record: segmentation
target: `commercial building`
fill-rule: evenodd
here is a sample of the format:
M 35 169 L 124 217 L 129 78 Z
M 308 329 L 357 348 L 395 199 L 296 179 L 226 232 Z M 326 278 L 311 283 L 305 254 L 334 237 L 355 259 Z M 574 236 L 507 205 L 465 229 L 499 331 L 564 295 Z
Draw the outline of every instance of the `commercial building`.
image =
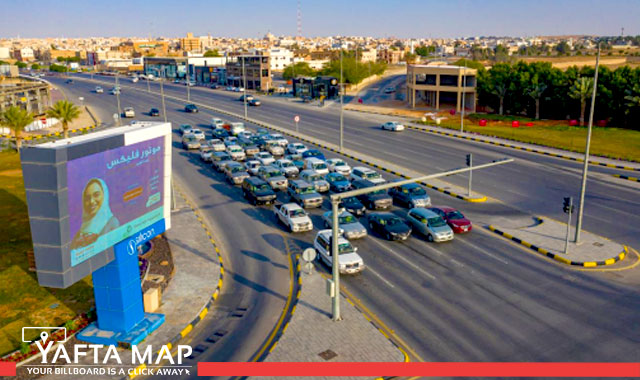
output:
M 188 57 L 146 57 L 144 61 L 144 74 L 151 75 L 161 78 L 167 78 L 171 79 L 182 78 L 186 77 L 186 70 L 188 62 Z
M 337 78 L 328 76 L 320 76 L 315 78 L 301 77 L 293 79 L 293 92 L 295 97 L 309 97 L 314 99 L 319 98 L 333 99 L 339 96 L 339 87 Z
M 13 58 L 19 61 L 31 61 L 35 60 L 35 57 L 33 49 L 29 48 L 22 48 L 18 49 L 13 50 Z
M 127 54 L 133 57 L 138 57 L 151 55 L 162 56 L 166 56 L 169 51 L 169 42 L 165 41 L 145 40 L 147 41 L 129 41 L 123 42 L 117 47 L 117 51 Z
M 292 64 L 294 60 L 294 56 L 293 52 L 287 49 L 279 48 L 273 48 L 268 51 L 270 59 L 270 67 L 272 71 L 282 71 L 288 66 Z
M 270 59 L 269 55 L 241 55 L 234 57 L 230 57 L 228 62 L 226 63 L 227 83 L 232 86 L 239 87 L 244 87 L 246 78 L 246 88 L 261 91 L 268 91 L 272 86 Z M 244 68 L 244 76 L 243 73 L 243 66 Z
M 186 38 L 180 38 L 180 45 L 181 49 L 188 52 L 192 51 L 196 51 L 197 52 L 201 51 L 201 42 L 199 37 L 195 37 L 194 38 L 193 33 L 187 33 L 187 34 Z
M 402 59 L 404 55 L 404 51 L 398 50 L 386 49 L 382 49 L 377 51 L 377 60 L 385 62 L 388 64 L 398 64 Z
M 377 58 L 377 51 L 374 49 L 366 49 L 359 52 L 358 53 L 358 60 L 362 62 L 376 62 Z
M 419 106 L 424 106 L 438 110 L 443 109 L 454 108 L 458 113 L 461 109 L 463 96 L 465 110 L 475 111 L 476 101 L 476 86 L 477 70 L 460 66 L 446 65 L 408 65 L 406 79 L 407 99 L 412 108 Z
M 31 80 L 19 78 L 6 79 L 0 83 L 0 114 L 8 108 L 12 106 L 18 106 L 28 111 L 37 115 L 44 114 L 46 110 L 51 104 L 50 89 L 48 84 L 42 81 L 36 80 Z

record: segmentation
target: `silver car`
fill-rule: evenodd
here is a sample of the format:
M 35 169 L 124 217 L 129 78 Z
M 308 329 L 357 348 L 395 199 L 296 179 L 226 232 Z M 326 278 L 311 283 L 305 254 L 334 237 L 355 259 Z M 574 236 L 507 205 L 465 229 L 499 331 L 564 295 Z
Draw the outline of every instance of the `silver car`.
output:
M 285 176 L 289 178 L 294 177 L 296 177 L 299 173 L 299 172 L 298 168 L 294 165 L 292 161 L 287 159 L 279 159 L 274 162 L 273 166 L 277 167 L 284 172 Z
M 274 190 L 276 189 L 286 191 L 288 185 L 288 181 L 281 171 L 277 168 L 272 166 L 262 166 L 258 171 L 258 177 L 268 183 Z
M 432 211 L 422 208 L 412 208 L 407 215 L 407 219 L 415 229 L 424 235 L 429 242 L 441 242 L 453 240 L 454 234 L 452 229 L 447 224 L 444 219 Z
M 231 184 L 236 185 L 241 185 L 245 178 L 247 178 L 251 175 L 247 172 L 245 167 L 241 163 L 235 162 L 230 162 L 225 165 L 224 168 L 225 175 L 227 179 Z
M 314 186 L 316 190 L 320 193 L 329 191 L 329 183 L 325 180 L 323 175 L 318 173 L 313 170 L 304 170 L 300 173 L 299 178 L 304 180 Z
M 261 161 L 250 159 L 252 160 L 247 160 L 245 163 L 245 167 L 248 172 L 252 175 L 256 176 L 257 175 L 259 170 L 262 166 L 263 165 L 259 162 Z
M 357 218 L 347 211 L 343 209 L 341 209 L 338 216 L 338 222 L 339 228 L 343 230 L 343 234 L 347 239 L 351 240 L 361 238 L 367 236 L 367 231 L 365 227 L 359 222 Z M 322 215 L 323 222 L 325 227 L 329 229 L 332 228 L 333 224 L 332 211 L 327 211 Z

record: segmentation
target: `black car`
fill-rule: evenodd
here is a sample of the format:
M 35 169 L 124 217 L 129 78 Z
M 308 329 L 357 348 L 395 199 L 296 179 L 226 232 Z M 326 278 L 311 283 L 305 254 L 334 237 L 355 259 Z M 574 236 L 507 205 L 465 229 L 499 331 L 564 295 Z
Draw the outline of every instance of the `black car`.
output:
M 252 99 L 248 101 L 248 105 L 253 106 L 260 106 L 261 104 L 261 103 L 258 99 L 252 98 Z
M 194 104 L 187 104 L 184 109 L 185 109 L 185 112 L 192 113 L 197 113 L 198 111 L 198 109 L 196 105 Z
M 368 217 L 369 227 L 371 230 L 388 240 L 405 240 L 410 236 L 412 229 L 403 219 L 391 213 L 371 213 Z
M 219 87 L 219 85 L 215 84 L 213 84 L 209 87 L 212 89 L 218 89 Z
M 160 113 L 158 109 L 156 108 L 151 108 L 149 112 L 149 116 L 160 116 Z
M 356 216 L 361 216 L 365 214 L 366 210 L 365 206 L 355 197 L 343 198 L 339 205 L 339 208 L 343 208 L 347 211 Z
M 217 128 L 212 131 L 214 138 L 220 139 L 221 140 L 229 136 L 229 134 L 227 130 L 221 128 Z
M 238 99 L 238 101 L 242 101 L 244 102 L 246 97 L 246 101 L 249 102 L 255 98 L 251 95 L 241 95 Z
M 261 204 L 270 204 L 276 201 L 276 194 L 268 183 L 257 177 L 249 177 L 244 180 L 242 184 L 242 191 L 243 195 L 250 203 L 254 205 Z
M 367 208 L 372 209 L 387 209 L 392 206 L 393 200 L 391 196 L 389 196 L 386 190 L 377 190 L 372 192 L 363 194 L 358 196 L 358 198 Z M 376 186 L 373 182 L 366 180 L 357 180 L 352 182 L 353 189 L 361 189 Z
M 67 84 L 72 84 L 73 82 L 73 80 L 72 79 L 68 79 L 64 82 Z

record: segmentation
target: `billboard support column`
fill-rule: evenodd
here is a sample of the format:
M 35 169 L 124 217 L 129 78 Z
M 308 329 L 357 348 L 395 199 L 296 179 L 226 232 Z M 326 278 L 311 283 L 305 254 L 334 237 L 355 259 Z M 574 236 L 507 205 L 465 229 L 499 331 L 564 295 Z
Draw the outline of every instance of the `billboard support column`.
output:
M 77 334 L 78 339 L 95 344 L 129 346 L 138 344 L 165 322 L 164 314 L 145 313 L 142 298 L 140 274 L 138 262 L 138 246 L 165 231 L 164 218 L 148 227 L 141 230 L 113 247 L 115 258 L 111 263 L 93 272 L 93 279 L 94 293 L 98 320 Z

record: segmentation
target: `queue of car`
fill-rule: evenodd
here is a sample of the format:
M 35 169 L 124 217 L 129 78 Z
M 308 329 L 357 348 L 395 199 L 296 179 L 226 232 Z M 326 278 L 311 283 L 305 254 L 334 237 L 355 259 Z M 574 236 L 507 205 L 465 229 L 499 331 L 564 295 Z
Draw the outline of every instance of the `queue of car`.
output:
M 246 130 L 243 123 L 226 123 L 220 119 L 212 118 L 213 138 L 207 140 L 202 131 L 189 125 L 180 125 L 184 149 L 198 149 L 202 161 L 209 163 L 217 171 L 223 174 L 230 184 L 240 186 L 244 198 L 253 205 L 274 205 L 273 211 L 277 220 L 292 232 L 308 232 L 314 228 L 306 209 L 323 207 L 323 193 L 342 193 L 350 190 L 367 188 L 388 182 L 377 171 L 363 166 L 350 167 L 342 158 L 326 158 L 318 149 L 310 149 L 302 143 L 290 143 L 281 134 L 270 134 L 266 129 L 253 133 Z M 392 187 L 389 191 L 379 190 L 343 199 L 339 205 L 338 226 L 340 233 L 339 241 L 340 269 L 341 273 L 356 273 L 365 268 L 362 258 L 356 253 L 357 249 L 351 245 L 350 240 L 365 238 L 370 233 L 391 241 L 405 241 L 413 234 L 423 235 L 428 242 L 443 242 L 453 240 L 455 233 L 469 233 L 472 229 L 472 224 L 460 211 L 444 206 L 432 207 L 430 197 L 420 184 L 412 183 Z M 322 213 L 321 220 L 326 230 L 319 231 L 314 240 L 314 247 L 321 261 L 331 266 L 330 242 L 333 219 L 332 210 Z M 395 204 L 408 208 L 405 218 L 388 211 Z M 285 192 L 288 203 L 277 203 L 277 191 Z

